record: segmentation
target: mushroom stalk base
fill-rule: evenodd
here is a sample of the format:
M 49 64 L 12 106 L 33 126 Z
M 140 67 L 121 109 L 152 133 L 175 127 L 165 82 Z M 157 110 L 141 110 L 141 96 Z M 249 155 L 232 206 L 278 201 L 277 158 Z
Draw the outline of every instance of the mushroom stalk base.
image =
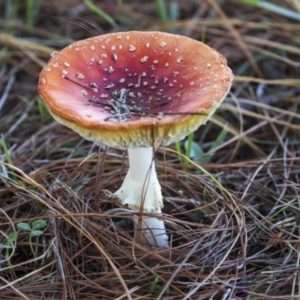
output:
M 156 173 L 152 147 L 145 148 L 129 148 L 128 150 L 130 167 L 121 187 L 115 194 L 119 197 L 123 205 L 126 205 L 132 209 L 137 210 L 141 212 L 161 214 L 161 209 L 163 205 L 161 188 Z M 135 227 L 140 229 L 137 233 L 137 239 L 146 242 L 151 245 L 156 245 L 164 247 L 168 247 L 168 237 L 166 234 L 164 222 L 154 217 L 141 216 L 134 218 Z

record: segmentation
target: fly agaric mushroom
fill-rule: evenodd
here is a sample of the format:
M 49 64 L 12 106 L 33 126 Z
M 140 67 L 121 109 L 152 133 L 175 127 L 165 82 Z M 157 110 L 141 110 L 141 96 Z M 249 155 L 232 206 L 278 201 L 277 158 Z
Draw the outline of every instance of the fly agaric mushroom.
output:
M 159 32 L 133 32 L 127 32 L 106 34 L 73 43 L 52 57 L 40 74 L 39 92 L 54 118 L 59 122 L 71 128 L 87 139 L 120 149 L 128 149 L 129 157 L 129 169 L 121 188 L 115 193 L 123 204 L 133 209 L 159 215 L 163 206 L 161 187 L 157 178 L 154 163 L 154 153 L 156 148 L 180 140 L 206 122 L 222 102 L 230 88 L 233 77 L 231 70 L 227 66 L 226 59 L 219 53 L 205 44 L 183 36 Z M 163 220 L 154 217 L 144 216 L 142 222 L 143 237 L 151 245 L 168 247 L 168 241 Z

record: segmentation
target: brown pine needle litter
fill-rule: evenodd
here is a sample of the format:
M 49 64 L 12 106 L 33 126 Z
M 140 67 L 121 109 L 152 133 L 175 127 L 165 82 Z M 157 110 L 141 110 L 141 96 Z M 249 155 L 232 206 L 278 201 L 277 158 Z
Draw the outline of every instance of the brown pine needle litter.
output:
M 13 1 L 0 1 L 0 256 L 0 300 L 18 299 L 169 299 L 251 300 L 256 299 L 300 299 L 300 83 L 300 24 L 295 18 L 300 15 L 299 1 L 267 1 L 272 7 L 264 7 L 263 1 L 224 0 L 182 1 L 111 1 L 56 0 L 50 1 Z M 206 43 L 224 55 L 236 76 L 231 91 L 210 122 L 198 129 L 191 138 L 158 150 L 155 160 L 164 198 L 163 218 L 169 239 L 169 248 L 148 248 L 135 241 L 132 217 L 139 214 L 122 206 L 113 193 L 120 187 L 128 168 L 128 160 L 125 152 L 104 147 L 84 140 L 77 134 L 54 121 L 38 95 L 37 86 L 39 73 L 53 51 L 58 51 L 74 41 L 106 33 L 131 30 L 148 31 L 158 30 L 187 36 Z

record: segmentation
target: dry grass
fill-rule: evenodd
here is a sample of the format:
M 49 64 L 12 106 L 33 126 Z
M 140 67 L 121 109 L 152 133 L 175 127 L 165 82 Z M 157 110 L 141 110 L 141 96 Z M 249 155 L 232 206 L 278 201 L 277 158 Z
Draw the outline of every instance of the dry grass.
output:
M 300 104 L 300 23 L 280 14 L 228 0 L 222 1 L 165 1 L 168 7 L 177 5 L 180 17 L 168 22 L 160 21 L 155 1 L 118 1 L 128 3 L 121 6 L 115 1 L 95 1 L 117 24 L 115 28 L 86 7 L 81 0 L 41 1 L 32 15 L 25 12 L 29 1 L 0 1 L 0 43 L 2 48 L 0 58 L 0 131 L 2 135 L 0 149 L 0 244 L 0 299 L 211 299 L 218 300 L 286 299 L 300 299 L 300 227 L 299 210 Z M 183 159 L 173 149 L 160 149 L 157 158 L 157 169 L 165 199 L 164 217 L 172 247 L 168 249 L 146 249 L 133 240 L 132 212 L 123 209 L 105 190 L 116 191 L 127 171 L 127 161 L 122 152 L 103 148 L 81 139 L 77 134 L 53 121 L 37 94 L 37 84 L 39 72 L 53 50 L 60 49 L 72 41 L 103 33 L 125 30 L 162 30 L 186 35 L 199 40 L 203 40 L 225 55 L 236 76 L 231 92 L 211 122 L 195 132 L 194 141 L 207 152 L 226 123 L 228 133 L 225 140 L 217 146 L 211 160 L 200 167 L 197 162 L 201 158 Z M 48 223 L 42 234 L 29 240 L 28 233 L 18 229 L 17 224 L 23 222 L 30 224 L 42 218 Z M 300 13 L 296 0 L 284 1 L 269 1 Z M 15 231 L 19 236 L 5 249 L 7 238 Z

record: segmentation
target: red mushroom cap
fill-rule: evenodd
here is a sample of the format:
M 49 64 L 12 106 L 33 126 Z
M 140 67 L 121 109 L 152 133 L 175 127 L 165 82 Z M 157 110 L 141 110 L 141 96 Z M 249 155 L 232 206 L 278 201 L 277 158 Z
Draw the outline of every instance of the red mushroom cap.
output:
M 73 129 L 87 139 L 103 143 L 109 146 L 122 149 L 167 144 L 181 139 L 207 121 L 224 99 L 230 88 L 233 77 L 231 70 L 227 66 L 226 59 L 219 53 L 205 44 L 183 36 L 159 32 L 133 32 L 128 32 L 107 34 L 76 42 L 72 44 L 53 56 L 40 75 L 39 92 L 54 118 L 61 123 Z

